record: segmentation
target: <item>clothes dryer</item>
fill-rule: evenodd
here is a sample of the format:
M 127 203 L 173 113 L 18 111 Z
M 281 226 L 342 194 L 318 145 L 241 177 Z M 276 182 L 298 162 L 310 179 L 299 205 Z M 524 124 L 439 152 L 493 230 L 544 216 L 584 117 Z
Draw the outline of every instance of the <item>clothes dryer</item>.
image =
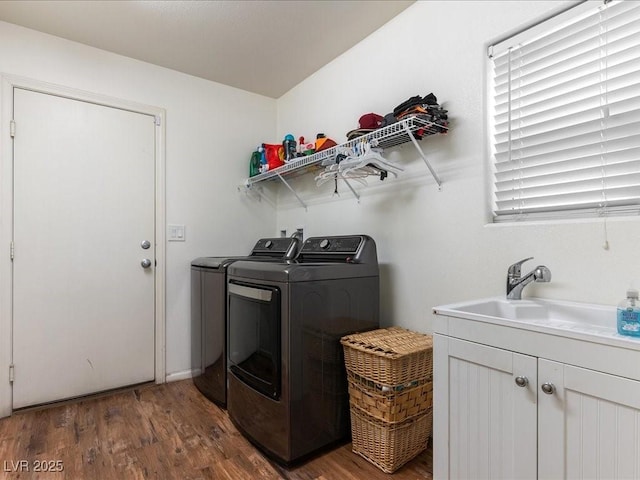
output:
M 227 388 L 226 363 L 226 279 L 228 266 L 236 261 L 250 259 L 257 262 L 280 261 L 295 258 L 302 242 L 298 236 L 286 238 L 266 238 L 258 240 L 249 255 L 233 257 L 202 257 L 194 259 L 191 263 L 191 359 L 194 384 L 206 397 L 221 406 L 226 407 Z

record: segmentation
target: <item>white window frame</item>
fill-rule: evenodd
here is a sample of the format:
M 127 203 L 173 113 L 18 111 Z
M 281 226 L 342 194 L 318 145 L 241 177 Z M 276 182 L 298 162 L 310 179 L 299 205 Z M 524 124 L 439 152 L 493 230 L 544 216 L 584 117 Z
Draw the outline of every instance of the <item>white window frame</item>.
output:
M 519 161 L 520 167 L 513 166 L 518 162 L 518 157 L 512 158 L 512 147 L 507 147 L 508 153 L 504 151 L 506 145 L 515 145 L 511 132 L 519 129 L 509 128 L 509 132 L 502 131 L 502 137 L 496 137 L 497 130 L 494 115 L 496 104 L 494 93 L 495 82 L 493 68 L 494 58 L 512 47 L 517 51 L 519 47 L 536 41 L 543 33 L 562 29 L 569 22 L 576 18 L 581 18 L 596 10 L 606 12 L 609 7 L 622 4 L 621 1 L 592 0 L 580 2 L 555 12 L 551 16 L 538 20 L 517 33 L 508 35 L 491 43 L 487 50 L 487 89 L 486 93 L 487 121 L 487 149 L 490 162 L 490 172 L 491 210 L 494 223 L 546 219 L 563 219 L 620 215 L 640 215 L 640 183 L 634 183 L 637 175 L 625 175 L 618 178 L 631 184 L 624 189 L 632 191 L 631 197 L 609 201 L 606 193 L 613 197 L 612 189 L 607 190 L 607 148 L 606 126 L 602 127 L 599 138 L 605 138 L 599 142 L 602 160 L 602 164 L 599 168 L 602 188 L 593 188 L 594 179 L 589 179 L 592 185 L 590 190 L 600 194 L 601 200 L 597 201 L 590 199 L 584 205 L 574 204 L 551 205 L 549 198 L 529 199 L 530 192 L 550 189 L 555 192 L 571 185 L 567 180 L 553 181 L 548 185 L 544 183 L 545 179 L 536 178 L 527 179 L 524 165 L 528 160 L 523 148 L 518 154 L 525 157 L 525 161 Z M 571 162 L 571 170 L 562 174 L 576 179 L 580 167 L 577 162 L 586 163 L 586 159 L 579 157 Z M 600 124 L 605 126 L 609 113 L 606 88 L 599 98 L 605 98 L 605 105 L 600 99 L 601 116 L 605 118 Z M 510 174 L 500 173 L 502 191 L 497 195 L 496 176 L 499 168 L 504 169 L 504 165 L 512 165 L 509 169 Z M 502 139 L 501 150 L 497 156 L 495 138 Z M 625 168 L 635 168 L 635 161 L 640 158 L 633 158 Z M 604 61 L 602 71 L 607 72 L 607 57 L 600 54 Z M 511 126 L 514 122 L 509 112 L 507 123 Z M 577 193 L 565 197 L 583 196 Z M 553 157 L 549 156 L 542 161 L 547 162 Z M 512 101 L 511 94 L 508 94 L 508 103 Z M 553 133 L 565 131 L 563 127 Z M 517 132 L 526 138 L 526 133 Z M 563 122 L 569 117 L 563 115 Z M 516 91 L 514 87 L 507 91 Z M 611 172 L 609 178 L 613 182 Z M 501 159 L 504 163 L 498 164 Z M 509 177 L 505 182 L 505 176 Z

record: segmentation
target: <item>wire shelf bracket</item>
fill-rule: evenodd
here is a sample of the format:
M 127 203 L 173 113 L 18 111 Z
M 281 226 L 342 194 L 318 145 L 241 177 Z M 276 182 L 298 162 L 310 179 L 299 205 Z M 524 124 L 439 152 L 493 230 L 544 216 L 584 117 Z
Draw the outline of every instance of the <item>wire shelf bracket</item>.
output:
M 358 202 L 359 204 L 360 200 L 360 197 L 346 178 L 342 178 L 342 179 L 350 190 Z
M 297 199 L 302 206 L 307 212 L 307 206 L 306 204 L 300 197 L 297 193 L 291 186 L 284 178 L 278 171 L 277 175 L 278 177 L 282 182 L 293 194 Z
M 404 127 L 407 134 L 409 138 L 410 138 L 418 153 L 421 157 L 426 165 L 438 186 L 438 189 L 441 190 L 442 188 L 442 182 L 440 178 L 433 168 L 431 164 L 424 153 L 422 149 L 415 138 L 412 134 L 407 124 L 405 124 Z

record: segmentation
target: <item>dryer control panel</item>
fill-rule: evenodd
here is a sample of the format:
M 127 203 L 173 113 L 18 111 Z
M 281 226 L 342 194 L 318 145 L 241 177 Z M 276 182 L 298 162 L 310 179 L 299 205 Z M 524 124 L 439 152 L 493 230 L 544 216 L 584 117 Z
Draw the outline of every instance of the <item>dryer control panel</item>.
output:
M 306 240 L 303 245 L 297 260 L 303 262 L 321 262 L 326 261 L 352 263 L 372 263 L 377 264 L 377 256 L 375 243 L 372 238 L 366 235 L 354 235 L 347 236 L 311 237 Z

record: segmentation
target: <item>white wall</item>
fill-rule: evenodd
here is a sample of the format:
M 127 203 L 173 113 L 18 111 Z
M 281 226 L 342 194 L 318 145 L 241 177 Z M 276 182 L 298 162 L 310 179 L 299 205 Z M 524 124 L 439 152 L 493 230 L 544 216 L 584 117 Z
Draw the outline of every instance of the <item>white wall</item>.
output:
M 612 219 L 608 223 L 610 250 L 603 250 L 603 220 L 502 226 L 488 225 L 488 210 L 483 106 L 484 52 L 487 42 L 562 5 L 566 2 L 512 1 L 421 1 L 276 101 L 9 24 L 0 22 L 0 71 L 167 109 L 167 223 L 186 225 L 187 242 L 167 244 L 167 373 L 178 373 L 190 369 L 189 294 L 189 262 L 197 256 L 235 254 L 248 251 L 257 237 L 304 225 L 305 236 L 356 233 L 370 233 L 377 241 L 382 273 L 382 322 L 429 332 L 432 305 L 504 293 L 506 266 L 526 255 L 549 266 L 554 276 L 551 284 L 531 285 L 524 292 L 545 297 L 613 304 L 622 296 L 631 280 L 640 278 L 640 221 Z M 451 115 L 450 135 L 427 138 L 421 144 L 444 182 L 440 192 L 409 144 L 391 155 L 409 170 L 402 180 L 371 181 L 358 204 L 341 184 L 341 198 L 331 197 L 332 184 L 316 190 L 311 176 L 292 181 L 311 201 L 307 212 L 281 189 L 279 210 L 239 195 L 235 187 L 247 176 L 249 152 L 261 141 L 280 139 L 288 132 L 312 138 L 321 131 L 341 143 L 364 112 L 386 113 L 409 96 L 434 92 Z
M 332 197 L 333 185 L 317 189 L 309 177 L 292 181 L 301 194 L 311 201 L 306 212 L 282 189 L 279 193 L 278 229 L 305 225 L 305 236 L 356 233 L 368 233 L 376 240 L 381 264 L 382 322 L 423 331 L 431 330 L 431 307 L 443 303 L 504 294 L 507 265 L 531 255 L 536 258 L 524 266 L 527 270 L 544 263 L 552 270 L 552 283 L 527 286 L 525 295 L 607 304 L 617 304 L 632 280 L 640 278 L 640 222 L 636 219 L 610 219 L 607 225 L 610 250 L 603 249 L 604 231 L 603 220 L 506 225 L 489 225 L 487 161 L 485 152 L 484 67 L 487 43 L 566 4 L 558 1 L 420 1 L 336 60 L 314 74 L 278 100 L 278 134 L 314 136 L 319 131 L 342 143 L 348 130 L 356 127 L 360 115 L 372 111 L 383 115 L 409 97 L 433 92 L 449 112 L 452 126 L 449 135 L 426 138 L 420 143 L 444 182 L 440 192 L 410 145 L 391 155 L 411 171 L 402 180 L 368 181 L 377 187 L 362 190 L 363 197 L 358 204 L 341 184 L 339 201 Z
M 168 375 L 190 370 L 190 289 L 189 264 L 194 257 L 209 255 L 243 254 L 250 250 L 257 237 L 274 235 L 275 211 L 266 204 L 250 201 L 235 188 L 248 176 L 249 155 L 256 145 L 275 134 L 276 104 L 274 100 L 127 58 L 6 23 L 0 21 L 0 72 L 25 77 L 166 109 L 166 196 L 167 224 L 186 224 L 186 239 L 185 243 L 169 242 L 167 246 L 166 285 L 166 368 Z

